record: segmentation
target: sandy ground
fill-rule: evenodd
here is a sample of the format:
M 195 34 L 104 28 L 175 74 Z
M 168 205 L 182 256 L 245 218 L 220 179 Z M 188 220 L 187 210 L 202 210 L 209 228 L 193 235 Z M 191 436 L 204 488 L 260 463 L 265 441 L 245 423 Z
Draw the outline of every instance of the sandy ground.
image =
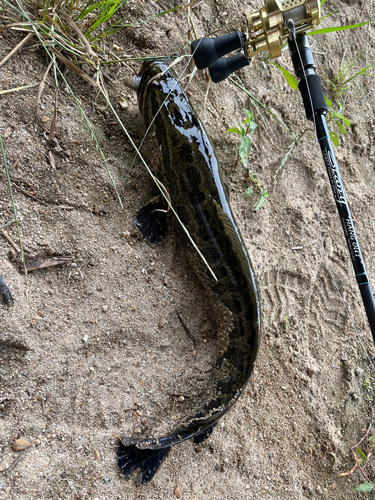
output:
M 14 297 L 14 305 L 0 304 L 0 499 L 175 499 L 177 485 L 183 499 L 341 499 L 362 498 L 351 488 L 364 481 L 357 470 L 351 477 L 338 476 L 355 465 L 349 448 L 359 441 L 371 421 L 371 391 L 364 389 L 364 382 L 374 376 L 358 337 L 373 357 L 375 351 L 321 156 L 312 133 L 307 132 L 279 171 L 280 162 L 292 142 L 291 135 L 266 112 L 260 116 L 245 94 L 228 82 L 211 86 L 205 108 L 206 79 L 201 73 L 195 76 L 189 92 L 216 148 L 230 193 L 230 201 L 256 271 L 262 308 L 262 340 L 255 373 L 242 398 L 199 448 L 189 441 L 175 447 L 151 483 L 139 486 L 132 480 L 125 482 L 118 470 L 115 453 L 118 436 L 158 436 L 175 427 L 193 402 L 204 398 L 208 371 L 215 360 L 215 337 L 209 303 L 179 241 L 179 230 L 170 216 L 167 239 L 155 247 L 141 240 L 133 223 L 137 211 L 156 194 L 151 180 L 137 159 L 132 169 L 133 150 L 95 90 L 69 71 L 66 75 L 92 123 L 124 204 L 121 209 L 104 166 L 74 103 L 61 84 L 55 139 L 47 141 L 54 104 L 54 80 L 49 75 L 38 115 L 34 112 L 37 88 L 0 97 L 0 133 L 3 139 L 28 263 L 58 256 L 70 257 L 67 265 L 31 271 L 27 278 L 7 239 L 0 237 L 0 272 Z M 375 205 L 374 82 L 369 76 L 353 80 L 345 94 L 344 115 L 352 122 L 336 153 L 370 278 L 375 284 Z M 182 11 L 118 33 L 107 45 L 118 57 L 168 55 L 181 50 L 187 34 L 187 11 Z M 290 89 L 277 69 L 258 60 L 239 74 L 253 97 L 262 101 L 298 136 L 308 127 L 299 95 Z M 314 55 L 320 75 L 332 80 L 343 61 L 352 61 L 361 50 L 355 69 L 375 60 L 374 20 L 369 27 L 369 41 L 365 51 L 366 29 L 315 36 Z M 245 118 L 244 107 L 254 111 L 261 126 L 252 135 L 251 170 L 271 195 L 258 212 L 254 212 L 258 197 L 241 198 L 247 186 L 245 169 L 235 165 L 239 137 L 224 132 Z M 261 4 L 205 0 L 191 11 L 199 36 L 223 27 L 229 33 L 243 24 L 242 11 L 258 9 Z M 145 131 L 134 93 L 123 85 L 123 79 L 139 71 L 139 61 L 106 70 L 115 85 L 108 84 L 111 99 L 134 140 L 139 144 Z M 0 69 L 1 90 L 40 82 L 48 63 L 42 51 L 21 51 Z M 339 11 L 324 21 L 324 27 L 367 21 L 369 4 L 326 1 L 324 12 Z M 12 210 L 3 167 L 0 172 L 0 226 L 12 219 Z M 130 20 L 138 21 L 158 12 L 158 5 L 137 1 L 129 3 Z M 23 38 L 19 32 L 0 31 L 0 59 Z M 160 160 L 151 136 L 143 149 L 146 160 L 156 172 Z M 32 444 L 25 451 L 14 451 L 11 445 L 20 437 Z M 195 344 L 180 323 L 176 310 L 194 335 Z M 325 96 L 333 100 L 332 86 L 324 79 Z M 278 62 L 291 70 L 287 52 Z M 17 237 L 14 225 L 5 229 L 15 242 Z M 337 287 L 355 325 L 349 319 Z

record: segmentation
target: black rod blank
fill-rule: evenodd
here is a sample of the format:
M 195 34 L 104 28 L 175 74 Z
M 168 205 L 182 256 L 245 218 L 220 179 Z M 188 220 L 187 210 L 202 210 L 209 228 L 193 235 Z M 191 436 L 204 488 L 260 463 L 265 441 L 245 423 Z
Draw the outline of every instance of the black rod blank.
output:
M 315 65 L 309 43 L 306 34 L 288 40 L 289 46 L 296 75 L 300 78 L 299 86 L 305 107 L 307 118 L 314 122 L 317 137 L 327 171 L 341 222 L 360 291 L 374 341 L 375 343 L 375 302 L 354 226 L 344 188 L 339 172 L 337 161 L 335 157 L 325 117 L 327 111 L 321 86 L 319 76 L 315 74 Z M 313 85 L 308 84 L 313 81 Z

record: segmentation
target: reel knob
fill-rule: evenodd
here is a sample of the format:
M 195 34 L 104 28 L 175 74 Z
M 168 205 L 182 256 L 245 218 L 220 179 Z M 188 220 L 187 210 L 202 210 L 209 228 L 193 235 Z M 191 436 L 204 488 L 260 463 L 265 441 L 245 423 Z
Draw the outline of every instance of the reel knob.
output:
M 236 32 L 215 38 L 203 38 L 196 40 L 191 43 L 191 51 L 197 68 L 201 70 L 212 66 L 219 58 L 235 50 L 237 50 L 243 47 L 243 39 L 240 32 L 236 30 Z

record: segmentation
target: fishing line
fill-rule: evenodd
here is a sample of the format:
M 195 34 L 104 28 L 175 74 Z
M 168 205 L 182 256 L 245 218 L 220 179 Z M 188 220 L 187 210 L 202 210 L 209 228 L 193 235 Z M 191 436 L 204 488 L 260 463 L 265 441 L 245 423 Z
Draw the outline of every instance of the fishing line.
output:
M 344 308 L 345 312 L 356 335 L 371 366 L 375 373 L 375 366 L 366 348 L 352 317 L 349 312 L 344 299 L 341 293 L 337 283 L 334 277 L 324 245 L 320 221 L 319 198 L 319 190 L 317 185 L 316 188 L 317 218 L 321 244 L 327 267 L 334 285 Z M 294 23 L 292 20 L 288 20 L 288 29 L 291 36 L 293 36 L 293 40 L 295 43 L 299 59 L 301 64 L 310 102 L 315 132 L 315 146 L 318 150 L 317 130 L 315 116 L 315 111 L 309 84 L 296 38 Z

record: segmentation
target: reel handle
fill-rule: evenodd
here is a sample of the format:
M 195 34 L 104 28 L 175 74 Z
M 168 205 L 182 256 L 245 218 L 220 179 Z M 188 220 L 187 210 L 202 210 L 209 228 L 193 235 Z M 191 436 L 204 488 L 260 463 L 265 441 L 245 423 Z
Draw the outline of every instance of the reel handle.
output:
M 242 48 L 244 43 L 243 37 L 239 31 L 234 32 L 217 38 L 203 38 L 195 40 L 191 44 L 191 51 L 197 68 L 201 70 L 211 66 L 221 57 L 230 53 L 231 52 Z
M 209 71 L 211 79 L 214 83 L 218 83 L 224 80 L 232 73 L 246 66 L 251 64 L 251 59 L 247 59 L 242 53 L 238 55 L 224 58 L 224 57 L 219 58 L 214 64 L 209 67 Z

